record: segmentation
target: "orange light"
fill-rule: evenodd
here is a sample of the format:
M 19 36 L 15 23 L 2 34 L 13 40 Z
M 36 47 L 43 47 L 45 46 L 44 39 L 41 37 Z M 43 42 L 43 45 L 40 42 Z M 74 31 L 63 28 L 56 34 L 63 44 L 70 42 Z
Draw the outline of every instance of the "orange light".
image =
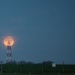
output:
M 4 45 L 7 46 L 12 46 L 14 44 L 14 40 L 11 36 L 7 36 L 4 40 Z

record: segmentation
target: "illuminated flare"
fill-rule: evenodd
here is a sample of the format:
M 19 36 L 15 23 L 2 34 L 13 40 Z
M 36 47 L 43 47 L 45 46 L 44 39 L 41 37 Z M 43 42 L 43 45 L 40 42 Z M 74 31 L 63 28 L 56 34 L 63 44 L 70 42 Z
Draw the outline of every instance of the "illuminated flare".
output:
M 14 43 L 14 39 L 11 37 L 9 36 L 5 38 L 4 41 L 4 45 L 7 46 L 12 46 Z

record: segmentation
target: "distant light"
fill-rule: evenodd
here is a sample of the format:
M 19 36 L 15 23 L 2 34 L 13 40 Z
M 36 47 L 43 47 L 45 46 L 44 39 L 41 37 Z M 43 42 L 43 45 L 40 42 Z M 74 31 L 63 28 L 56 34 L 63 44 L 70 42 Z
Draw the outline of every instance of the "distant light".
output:
M 56 64 L 54 63 L 52 63 L 52 67 L 56 67 Z
M 14 40 L 11 36 L 7 36 L 4 40 L 4 45 L 7 46 L 12 46 L 14 44 Z

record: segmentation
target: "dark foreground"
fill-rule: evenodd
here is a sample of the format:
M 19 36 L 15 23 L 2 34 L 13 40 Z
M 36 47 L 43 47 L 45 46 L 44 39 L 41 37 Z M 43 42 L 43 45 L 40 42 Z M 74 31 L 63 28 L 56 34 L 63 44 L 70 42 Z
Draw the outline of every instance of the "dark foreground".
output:
M 1 75 L 75 75 L 74 73 L 70 74 L 68 74 L 64 73 L 66 74 L 59 74 L 61 73 L 55 74 L 50 74 L 52 73 L 48 74 L 15 74 L 11 73 L 13 74 L 9 73 L 5 73 L 7 74 L 0 74 Z
M 66 63 L 65 65 L 60 65 L 60 64 L 56 65 L 56 67 L 52 67 L 51 64 L 2 64 L 2 67 L 1 67 L 1 65 L 0 65 L 0 75 L 2 74 L 2 75 L 75 75 L 75 65 L 67 65 Z M 2 68 L 2 69 L 1 69 Z

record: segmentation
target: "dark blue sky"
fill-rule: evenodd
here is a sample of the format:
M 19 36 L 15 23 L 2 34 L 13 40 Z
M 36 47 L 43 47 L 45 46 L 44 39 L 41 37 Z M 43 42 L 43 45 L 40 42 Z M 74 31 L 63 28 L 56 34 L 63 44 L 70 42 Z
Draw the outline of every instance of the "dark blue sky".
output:
M 56 63 L 62 63 L 62 61 L 63 61 L 68 64 L 75 64 L 75 29 L 75 0 L 0 0 L 0 42 L 0 60 L 6 61 L 6 49 L 3 45 L 2 41 L 3 41 L 4 36 L 8 36 L 9 35 L 15 37 L 16 43 L 15 41 L 15 45 L 12 48 L 12 52 L 13 56 L 12 59 L 18 61 L 22 60 L 36 62 L 40 62 L 48 60 L 54 61 Z

